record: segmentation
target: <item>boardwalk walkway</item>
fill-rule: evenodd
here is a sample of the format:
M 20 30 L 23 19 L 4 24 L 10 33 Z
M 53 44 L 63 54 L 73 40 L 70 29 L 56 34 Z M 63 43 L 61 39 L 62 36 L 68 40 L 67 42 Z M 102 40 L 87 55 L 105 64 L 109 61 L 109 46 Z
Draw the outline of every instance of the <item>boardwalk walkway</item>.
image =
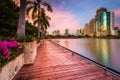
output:
M 113 76 L 109 73 L 107 72 L 105 75 L 105 71 L 102 69 L 93 64 L 89 63 L 88 61 L 84 59 L 79 57 L 79 58 L 71 54 L 72 53 L 64 49 L 59 47 L 52 43 L 46 40 L 45 40 L 43 44 L 38 48 L 38 53 L 34 62 L 34 65 L 24 66 L 22 68 L 17 74 L 13 80 L 120 80 L 120 79 Z

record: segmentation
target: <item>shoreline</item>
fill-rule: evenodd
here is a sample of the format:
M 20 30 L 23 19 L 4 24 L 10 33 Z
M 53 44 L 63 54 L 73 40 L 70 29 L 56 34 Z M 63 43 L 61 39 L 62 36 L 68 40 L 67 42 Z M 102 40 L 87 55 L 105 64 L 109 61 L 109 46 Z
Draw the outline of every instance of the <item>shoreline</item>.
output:
M 110 38 L 98 37 L 84 37 L 76 38 L 70 37 L 72 38 L 46 38 L 49 39 L 120 39 L 120 38 Z

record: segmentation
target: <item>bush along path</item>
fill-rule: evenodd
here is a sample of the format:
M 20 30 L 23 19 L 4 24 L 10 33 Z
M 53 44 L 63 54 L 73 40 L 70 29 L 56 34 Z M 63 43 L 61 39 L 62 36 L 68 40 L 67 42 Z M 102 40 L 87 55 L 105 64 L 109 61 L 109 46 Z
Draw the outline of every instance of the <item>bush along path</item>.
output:
M 23 49 L 22 48 L 19 44 L 19 42 L 15 41 L 14 38 L 12 38 L 8 40 L 0 41 L 0 67 L 4 66 L 6 64 L 12 60 L 19 55 L 20 55 L 21 52 L 22 54 Z

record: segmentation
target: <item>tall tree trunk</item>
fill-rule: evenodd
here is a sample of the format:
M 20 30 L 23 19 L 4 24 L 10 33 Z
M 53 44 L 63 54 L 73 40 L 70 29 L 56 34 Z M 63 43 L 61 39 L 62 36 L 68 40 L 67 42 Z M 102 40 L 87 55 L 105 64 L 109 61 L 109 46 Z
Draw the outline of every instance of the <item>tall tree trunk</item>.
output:
M 17 31 L 17 37 L 19 38 L 25 35 L 25 22 L 26 8 L 26 0 L 20 0 L 20 8 L 19 21 Z
M 40 38 L 40 32 L 41 34 L 40 25 L 40 16 L 38 16 L 38 38 Z
M 42 32 L 42 37 L 44 40 L 45 33 L 44 29 Z
M 38 25 L 38 38 L 40 38 L 40 32 L 41 34 L 40 29 L 40 25 Z

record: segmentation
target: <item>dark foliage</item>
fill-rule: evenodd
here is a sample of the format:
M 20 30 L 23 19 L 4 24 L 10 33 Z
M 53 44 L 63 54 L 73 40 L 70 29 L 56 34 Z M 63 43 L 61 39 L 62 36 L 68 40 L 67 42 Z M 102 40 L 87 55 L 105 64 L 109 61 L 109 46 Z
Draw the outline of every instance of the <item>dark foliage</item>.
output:
M 8 38 L 9 39 L 11 37 L 15 37 L 16 35 L 16 33 L 18 25 L 19 14 L 19 10 L 20 8 L 11 0 L 4 0 L 0 2 L 0 39 L 7 39 Z M 37 36 L 37 29 L 34 25 L 33 27 L 29 22 L 26 22 L 26 34 L 28 37 Z
M 4 0 L 0 2 L 0 36 L 14 36 L 16 32 L 18 23 L 18 17 L 19 7 L 17 5 L 16 6 L 14 2 L 11 1 L 13 0 Z

